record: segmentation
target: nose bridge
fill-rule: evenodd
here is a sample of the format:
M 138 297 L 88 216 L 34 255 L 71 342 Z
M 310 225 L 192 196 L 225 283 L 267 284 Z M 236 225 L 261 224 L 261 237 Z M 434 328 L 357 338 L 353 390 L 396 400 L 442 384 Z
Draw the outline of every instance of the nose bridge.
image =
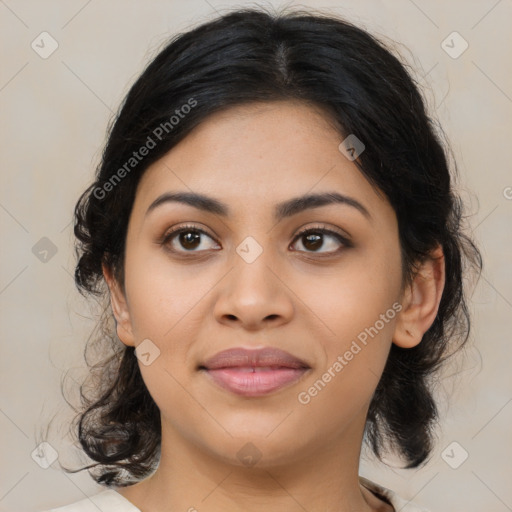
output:
M 237 246 L 233 255 L 233 261 L 234 267 L 227 277 L 216 306 L 216 316 L 221 321 L 231 320 L 240 322 L 245 325 L 254 327 L 269 321 L 284 322 L 289 320 L 293 311 L 293 304 L 289 291 L 278 276 L 280 266 L 277 260 L 276 250 L 270 244 L 270 237 L 261 235 L 260 239 L 262 243 L 258 242 L 255 237 L 248 236 Z
M 248 298 L 253 295 L 260 296 L 259 301 L 267 295 L 267 300 L 276 292 L 278 287 L 274 273 L 271 269 L 277 267 L 276 262 L 276 255 L 275 248 L 271 247 L 268 236 L 263 241 L 261 235 L 259 243 L 254 236 L 248 236 L 236 247 L 234 259 L 235 266 L 231 284 L 233 291 Z

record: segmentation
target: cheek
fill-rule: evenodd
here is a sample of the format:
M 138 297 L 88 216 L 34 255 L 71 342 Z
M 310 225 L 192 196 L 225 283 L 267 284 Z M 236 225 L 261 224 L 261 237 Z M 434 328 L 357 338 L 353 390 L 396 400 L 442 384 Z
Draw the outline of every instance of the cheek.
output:
M 395 270 L 388 268 L 386 273 L 381 266 L 355 265 L 345 274 L 331 280 L 318 289 L 314 296 L 310 295 L 312 302 L 311 309 L 321 313 L 322 323 L 330 327 L 325 336 L 317 338 L 323 346 L 324 356 L 315 371 L 314 377 L 298 391 L 297 402 L 308 410 L 308 417 L 329 417 L 333 436 L 339 426 L 346 418 L 355 416 L 368 406 L 382 373 L 390 350 L 396 317 L 402 306 L 398 303 L 401 280 L 399 269 Z
M 305 299 L 306 304 L 318 319 L 323 332 L 336 343 L 343 345 L 378 322 L 377 326 L 385 338 L 390 336 L 397 306 L 391 307 L 400 299 L 401 281 L 401 265 L 399 251 L 391 246 L 388 251 L 381 250 L 355 251 L 346 258 L 336 269 L 327 275 L 315 276 L 313 287 L 310 280 L 297 283 L 297 294 Z M 384 326 L 380 320 L 381 315 L 385 315 Z
M 128 254 L 125 262 L 126 290 L 129 305 L 131 324 L 137 344 L 148 338 L 157 348 L 152 351 L 150 364 L 144 364 L 142 357 L 138 365 L 146 387 L 158 406 L 163 416 L 175 420 L 173 411 L 191 409 L 191 401 L 189 393 L 181 384 L 186 381 L 188 371 L 192 368 L 192 363 L 188 358 L 189 347 L 197 336 L 194 330 L 197 326 L 196 322 L 191 322 L 202 298 L 207 292 L 208 283 L 203 276 L 199 277 L 197 272 L 193 273 L 192 266 L 188 269 L 171 265 L 164 256 L 153 250 L 145 250 L 139 247 Z M 153 353 L 157 355 L 153 360 Z
M 188 323 L 183 321 L 207 293 L 212 286 L 206 274 L 198 272 L 191 266 L 171 264 L 163 253 L 153 250 L 145 250 L 141 249 L 128 253 L 125 265 L 126 287 L 132 327 L 137 339 L 152 338 L 163 343 L 165 339 L 172 338 L 175 332 L 181 331 Z

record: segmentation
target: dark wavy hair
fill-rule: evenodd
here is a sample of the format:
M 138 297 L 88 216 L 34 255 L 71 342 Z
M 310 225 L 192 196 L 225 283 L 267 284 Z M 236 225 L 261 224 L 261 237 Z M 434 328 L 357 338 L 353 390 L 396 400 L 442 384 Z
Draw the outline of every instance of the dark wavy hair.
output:
M 446 268 L 446 282 L 436 318 L 419 345 L 405 350 L 393 344 L 368 412 L 364 438 L 379 459 L 386 448 L 398 453 L 409 469 L 425 462 L 431 453 L 438 412 L 432 390 L 432 376 L 449 356 L 457 351 L 469 338 L 470 321 L 463 275 L 471 270 L 478 276 L 482 266 L 480 251 L 463 231 L 463 204 L 453 188 L 457 165 L 449 165 L 449 152 L 437 122 L 427 114 L 424 100 L 406 68 L 387 46 L 364 30 L 331 15 L 300 10 L 271 13 L 262 8 L 234 10 L 174 37 L 153 59 L 132 86 L 109 128 L 108 138 L 93 184 L 82 194 L 75 208 L 75 225 L 77 264 L 74 278 L 81 293 L 105 298 L 100 341 L 110 343 L 111 354 L 90 368 L 90 375 L 80 388 L 81 402 L 76 422 L 79 444 L 94 462 L 76 471 L 88 469 L 98 484 L 128 486 L 148 476 L 158 466 L 161 437 L 160 412 L 143 382 L 133 347 L 126 347 L 116 338 L 102 268 L 104 262 L 124 290 L 123 265 L 128 222 L 139 181 L 146 168 L 169 151 L 212 113 L 237 105 L 260 101 L 293 100 L 321 108 L 340 130 L 340 140 L 352 133 L 367 146 L 355 164 L 376 190 L 385 195 L 397 214 L 405 282 L 410 282 L 419 262 L 424 261 L 439 244 L 443 248 Z M 142 158 L 141 147 L 151 147 Z

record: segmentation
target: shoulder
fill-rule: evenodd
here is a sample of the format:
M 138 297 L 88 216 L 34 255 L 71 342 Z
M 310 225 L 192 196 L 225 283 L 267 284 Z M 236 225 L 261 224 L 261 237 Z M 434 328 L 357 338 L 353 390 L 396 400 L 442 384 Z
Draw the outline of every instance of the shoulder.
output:
M 382 499 L 383 499 L 393 506 L 396 511 L 405 512 L 429 512 L 427 509 L 421 508 L 413 503 L 400 497 L 393 491 L 367 479 L 363 477 L 359 477 L 361 484 Z
M 71 504 L 56 508 L 44 511 L 42 512 L 98 512 L 99 509 L 103 512 L 142 512 L 119 493 L 112 489 L 108 489 L 97 494 Z

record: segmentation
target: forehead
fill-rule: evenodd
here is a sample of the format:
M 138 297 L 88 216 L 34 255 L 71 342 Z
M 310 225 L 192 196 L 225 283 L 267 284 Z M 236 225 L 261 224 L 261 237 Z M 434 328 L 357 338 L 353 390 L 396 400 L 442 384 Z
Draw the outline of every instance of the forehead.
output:
M 344 137 L 336 127 L 332 118 L 322 108 L 293 101 L 282 101 L 269 103 L 257 103 L 232 107 L 209 116 L 163 157 L 148 168 L 139 183 L 136 200 L 136 208 L 146 208 L 158 195 L 170 191 L 182 191 L 203 193 L 216 197 L 229 204 L 239 205 L 238 211 L 242 215 L 242 209 L 251 214 L 279 202 L 308 193 L 335 191 L 355 197 L 362 202 L 368 203 L 368 208 L 391 208 L 367 181 L 355 164 L 344 156 L 338 148 Z

